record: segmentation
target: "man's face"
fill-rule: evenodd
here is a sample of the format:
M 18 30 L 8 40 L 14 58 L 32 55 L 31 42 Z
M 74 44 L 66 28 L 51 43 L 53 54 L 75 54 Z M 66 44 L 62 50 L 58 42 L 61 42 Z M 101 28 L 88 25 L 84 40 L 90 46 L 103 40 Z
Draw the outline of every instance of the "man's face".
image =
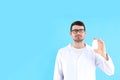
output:
M 72 27 L 72 31 L 70 33 L 71 36 L 75 42 L 79 42 L 83 41 L 86 33 L 84 30 L 84 26 L 75 25 Z

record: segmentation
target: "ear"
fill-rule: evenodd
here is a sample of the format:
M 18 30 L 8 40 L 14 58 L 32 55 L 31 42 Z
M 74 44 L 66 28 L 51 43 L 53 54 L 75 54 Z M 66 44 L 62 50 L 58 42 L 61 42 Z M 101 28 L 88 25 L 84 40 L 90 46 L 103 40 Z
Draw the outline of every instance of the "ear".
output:
M 86 31 L 85 34 L 86 36 Z
M 70 32 L 70 36 L 72 36 L 72 32 Z

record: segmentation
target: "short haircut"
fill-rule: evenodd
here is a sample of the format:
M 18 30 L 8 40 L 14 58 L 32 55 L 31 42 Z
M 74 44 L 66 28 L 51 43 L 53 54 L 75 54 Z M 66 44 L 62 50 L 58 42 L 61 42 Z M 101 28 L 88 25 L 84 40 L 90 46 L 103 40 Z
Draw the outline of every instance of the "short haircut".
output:
M 75 25 L 82 26 L 84 27 L 84 31 L 86 31 L 86 29 L 84 23 L 81 21 L 76 21 L 72 23 L 70 27 L 70 31 L 72 31 L 72 27 Z

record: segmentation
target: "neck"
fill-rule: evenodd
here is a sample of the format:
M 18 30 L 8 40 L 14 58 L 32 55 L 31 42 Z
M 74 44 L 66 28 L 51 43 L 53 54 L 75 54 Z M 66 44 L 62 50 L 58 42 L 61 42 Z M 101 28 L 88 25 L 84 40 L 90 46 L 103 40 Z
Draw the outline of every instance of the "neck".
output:
M 79 48 L 84 48 L 85 46 L 84 42 L 83 41 L 81 42 L 75 42 L 74 40 L 73 45 L 73 47 L 76 48 L 81 49 Z

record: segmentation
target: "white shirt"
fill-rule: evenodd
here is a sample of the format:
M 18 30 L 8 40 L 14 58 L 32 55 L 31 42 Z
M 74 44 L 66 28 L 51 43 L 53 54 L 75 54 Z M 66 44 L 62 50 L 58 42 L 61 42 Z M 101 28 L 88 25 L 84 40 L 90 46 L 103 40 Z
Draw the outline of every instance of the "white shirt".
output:
M 96 66 L 100 67 L 105 73 L 109 75 L 113 75 L 114 73 L 114 66 L 112 61 L 110 57 L 111 56 L 108 56 L 109 58 L 108 62 L 107 60 L 106 60 L 101 56 L 95 53 L 92 48 L 88 45 L 86 43 L 86 47 L 85 47 L 81 49 L 77 49 L 71 46 L 73 45 L 69 44 L 67 47 L 63 48 L 61 48 L 58 52 L 56 59 L 54 74 L 54 80 L 96 80 Z

